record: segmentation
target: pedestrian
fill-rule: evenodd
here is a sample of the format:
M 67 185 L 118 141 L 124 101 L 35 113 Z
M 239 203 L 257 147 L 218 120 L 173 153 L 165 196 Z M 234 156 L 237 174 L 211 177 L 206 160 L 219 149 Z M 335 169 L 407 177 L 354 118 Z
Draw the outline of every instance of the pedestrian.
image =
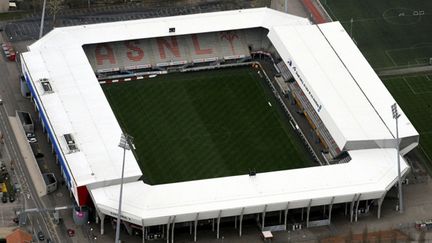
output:
M 11 160 L 10 163 L 10 167 L 13 172 L 14 169 L 14 160 Z

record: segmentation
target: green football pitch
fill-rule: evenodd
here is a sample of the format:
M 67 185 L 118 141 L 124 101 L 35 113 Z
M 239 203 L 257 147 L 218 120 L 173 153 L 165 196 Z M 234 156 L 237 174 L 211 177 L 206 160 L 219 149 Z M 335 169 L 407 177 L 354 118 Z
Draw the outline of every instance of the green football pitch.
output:
M 427 65 L 432 55 L 432 1 L 416 0 L 381 0 L 322 0 L 323 5 L 334 20 L 339 20 L 347 31 L 351 33 L 359 48 L 375 70 Z M 402 76 L 383 79 L 384 83 L 420 134 L 420 151 L 424 153 L 424 163 L 432 174 L 432 75 L 418 75 L 416 76 Z
M 333 20 L 338 20 L 353 38 L 364 55 L 375 69 L 421 65 L 427 63 L 432 56 L 432 1 L 424 0 L 320 0 Z
M 409 76 L 389 78 L 383 80 L 384 83 L 393 96 L 419 132 L 420 134 L 420 148 L 425 154 L 428 160 L 432 162 L 432 75 L 422 75 L 420 76 Z
M 136 149 L 135 153 L 144 175 L 144 181 L 151 184 L 159 184 L 245 174 L 254 169 L 257 173 L 313 166 L 312 159 L 280 108 L 265 81 L 257 74 L 257 70 L 247 67 L 217 70 L 161 75 L 154 78 L 137 81 L 102 85 L 104 92 L 123 130 L 133 136 Z

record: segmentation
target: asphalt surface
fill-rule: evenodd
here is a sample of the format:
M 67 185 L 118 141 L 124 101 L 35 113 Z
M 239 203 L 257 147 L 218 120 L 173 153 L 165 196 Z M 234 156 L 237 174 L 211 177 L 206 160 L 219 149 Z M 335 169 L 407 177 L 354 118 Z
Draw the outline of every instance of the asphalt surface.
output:
M 69 26 L 110 22 L 121 21 L 170 16 L 219 11 L 255 7 L 252 1 L 229 1 L 217 0 L 215 1 L 199 1 L 193 5 L 178 5 L 162 1 L 155 1 L 154 3 L 138 4 L 132 3 L 125 5 L 116 5 L 85 9 L 64 10 L 58 14 L 56 26 Z M 40 22 L 41 16 L 33 14 L 28 16 L 25 20 L 16 21 L 7 23 L 3 23 L 3 27 L 8 37 L 9 41 L 13 41 L 34 40 L 38 39 Z M 48 33 L 53 27 L 52 18 L 48 15 L 45 20 L 44 29 L 44 34 Z
M 70 195 L 66 188 L 61 186 L 54 194 L 41 197 L 38 196 L 28 170 L 25 164 L 15 136 L 12 130 L 9 117 L 15 116 L 15 110 L 26 111 L 30 113 L 35 124 L 35 132 L 38 139 L 39 147 L 44 155 L 44 161 L 42 165 L 43 172 L 54 172 L 57 178 L 61 178 L 59 167 L 56 164 L 49 145 L 46 139 L 46 135 L 42 131 L 41 126 L 35 113 L 34 107 L 30 100 L 21 96 L 20 90 L 19 73 L 19 63 L 7 61 L 3 54 L 0 55 L 0 96 L 4 103 L 0 107 L 0 129 L 4 135 L 4 144 L 0 144 L 1 158 L 7 166 L 10 173 L 12 182 L 21 184 L 21 192 L 16 195 L 17 200 L 13 211 L 7 212 L 8 204 L 0 205 L 0 216 L 3 215 L 0 222 L 12 220 L 16 216 L 14 211 L 35 208 L 42 209 L 60 206 L 71 205 L 73 201 L 70 197 L 62 195 Z M 52 221 L 52 212 L 38 212 L 28 214 L 28 219 L 23 227 L 36 235 L 39 230 L 43 232 L 46 239 L 49 238 L 56 242 L 73 242 L 65 237 L 66 226 L 64 224 L 54 225 Z M 62 217 L 69 219 L 72 215 L 70 209 L 65 212 L 61 212 Z M 22 51 L 28 43 L 20 43 L 17 50 Z M 4 42 L 4 36 L 0 34 L 0 43 Z M 15 226 L 12 224 L 3 224 L 6 226 Z M 9 161 L 14 161 L 13 165 Z
M 9 115 L 5 107 L 13 109 L 19 109 L 15 99 L 10 97 L 15 93 L 11 88 L 7 79 L 11 74 L 8 69 L 8 65 L 3 63 L 4 59 L 0 63 L 0 74 L 1 72 L 0 83 L 2 87 L 1 93 L 2 93 L 3 104 L 0 108 L 0 128 L 4 135 L 4 144 L 6 153 L 5 157 L 15 161 L 13 173 L 14 177 L 21 186 L 22 194 L 17 196 L 21 198 L 24 208 L 45 208 L 33 185 L 29 180 L 30 176 L 18 147 L 17 142 L 10 126 L 8 117 Z M 41 231 L 45 233 L 46 236 L 53 239 L 58 239 L 47 214 L 45 213 L 36 213 L 29 215 L 30 228 L 35 232 Z

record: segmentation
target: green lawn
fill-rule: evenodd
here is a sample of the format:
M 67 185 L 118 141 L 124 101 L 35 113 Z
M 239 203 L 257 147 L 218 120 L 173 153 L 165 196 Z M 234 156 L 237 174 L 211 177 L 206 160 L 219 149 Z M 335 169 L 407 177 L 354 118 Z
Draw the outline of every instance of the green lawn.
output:
M 383 81 L 387 88 L 398 102 L 398 103 L 414 125 L 420 134 L 420 140 L 421 148 L 430 162 L 432 158 L 432 79 L 432 75 L 423 75 L 421 76 L 414 76 L 390 78 Z
M 135 138 L 136 153 L 146 182 L 152 184 L 158 184 L 201 179 L 244 174 L 248 173 L 250 169 L 255 169 L 259 172 L 264 172 L 304 167 L 313 165 L 311 158 L 284 116 L 268 88 L 255 70 L 247 67 L 231 69 L 162 75 L 155 78 L 132 82 L 103 85 L 103 89 L 119 122 L 125 131 Z
M 408 66 L 425 64 L 432 55 L 432 1 L 424 0 L 320 0 L 334 20 L 339 20 L 349 34 L 351 31 L 351 17 L 353 21 L 352 28 L 352 35 L 359 48 L 374 68 L 385 68 L 399 66 Z

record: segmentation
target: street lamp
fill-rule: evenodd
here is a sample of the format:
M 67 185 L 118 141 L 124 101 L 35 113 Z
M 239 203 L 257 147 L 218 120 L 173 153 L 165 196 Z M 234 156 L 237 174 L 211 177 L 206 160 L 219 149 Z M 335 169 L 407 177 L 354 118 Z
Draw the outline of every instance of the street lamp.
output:
M 123 148 L 123 159 L 121 176 L 120 189 L 119 202 L 117 219 L 116 226 L 116 232 L 115 243 L 119 243 L 120 231 L 121 210 L 122 202 L 123 185 L 124 173 L 126 150 L 130 150 L 133 139 L 133 137 L 125 133 L 122 133 L 119 145 L 119 147 Z
M 403 208 L 402 183 L 401 178 L 400 159 L 400 151 L 399 153 L 400 145 L 398 127 L 398 119 L 400 116 L 399 112 L 398 114 L 397 104 L 395 102 L 391 107 L 393 116 L 393 120 L 394 118 L 396 122 L 396 138 L 397 142 L 396 143 L 397 153 L 398 173 L 398 187 L 399 207 L 399 212 L 402 213 L 403 213 Z

